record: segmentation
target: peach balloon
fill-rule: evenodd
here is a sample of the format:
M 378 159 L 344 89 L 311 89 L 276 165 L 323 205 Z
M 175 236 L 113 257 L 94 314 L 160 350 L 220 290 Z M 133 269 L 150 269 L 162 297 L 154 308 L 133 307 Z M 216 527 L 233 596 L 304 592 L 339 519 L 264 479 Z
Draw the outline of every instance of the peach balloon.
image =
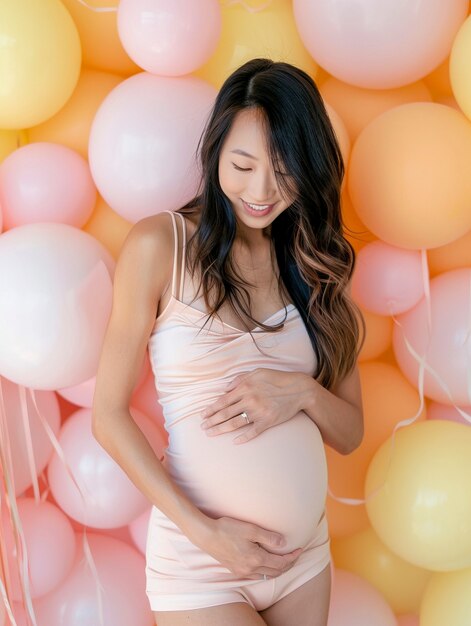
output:
M 471 566 L 471 500 L 469 496 L 469 479 L 471 475 L 471 429 L 464 425 L 447 421 L 427 420 L 402 429 L 396 433 L 393 451 L 390 440 L 383 443 L 371 461 L 365 481 L 365 497 L 374 494 L 366 503 L 368 515 L 372 526 L 382 542 L 401 558 L 419 567 L 436 571 L 450 571 Z
M 248 2 L 225 2 L 222 6 L 222 30 L 218 45 L 208 62 L 194 72 L 195 75 L 208 81 L 218 89 L 232 72 L 249 60 L 258 57 L 291 63 L 303 70 L 315 79 L 318 71 L 318 66 L 309 54 L 301 40 L 294 18 L 291 3 L 285 0 L 270 0 L 252 8 Z
M 34 463 L 36 470 L 36 476 L 40 475 L 49 461 L 53 452 L 53 445 L 45 429 L 29 392 L 26 390 L 27 423 L 29 432 L 25 433 L 21 405 L 20 391 L 17 385 L 6 378 L 0 377 L 0 383 L 5 411 L 3 419 L 4 426 L 7 430 L 10 444 L 15 494 L 20 496 L 32 483 L 32 477 L 28 459 L 28 441 L 31 439 L 33 449 Z M 40 414 L 57 438 L 60 429 L 61 417 L 57 398 L 53 391 L 39 391 L 33 390 L 34 395 Z M 5 473 L 7 468 L 2 468 Z
M 37 503 L 33 498 L 19 498 L 17 504 L 28 561 L 28 579 L 32 598 L 37 598 L 45 595 L 58 586 L 68 575 L 73 565 L 76 549 L 75 537 L 71 524 L 67 517 L 59 508 L 47 501 Z M 16 601 L 20 601 L 23 597 L 17 551 L 14 540 L 13 529 L 4 508 L 2 519 L 2 526 L 6 543 L 8 563 L 12 578 L 11 598 Z
M 407 614 L 403 615 L 399 615 L 397 618 L 397 626 L 420 626 L 419 621 L 419 617 L 415 614 Z
M 467 13 L 469 0 L 450 0 L 445 3 L 440 0 L 421 0 L 399 3 L 395 0 L 358 0 L 346 4 L 344 0 L 293 0 L 294 15 L 301 38 L 314 59 L 331 74 L 346 82 L 366 88 L 382 89 L 402 86 L 425 76 L 444 60 L 448 53 L 454 37 Z
M 384 598 L 371 584 L 355 574 L 336 568 L 332 589 L 328 621 L 328 626 L 397 626 L 393 611 Z
M 353 207 L 347 192 L 347 185 L 343 185 L 341 200 L 342 222 L 344 229 L 344 236 L 352 245 L 357 254 L 361 248 L 368 243 L 375 240 L 376 236 L 372 234 L 361 220 Z
M 464 267 L 471 267 L 471 229 L 466 234 L 443 246 L 432 249 L 427 252 L 430 275 L 433 277 L 443 272 Z
M 431 575 L 430 571 L 418 567 L 400 558 L 384 545 L 371 527 L 346 537 L 333 540 L 331 546 L 332 554 L 336 567 L 353 572 L 366 580 L 382 594 L 395 613 L 418 612 L 424 589 Z
M 86 1 L 86 5 L 76 0 L 62 0 L 73 19 L 79 33 L 82 47 L 83 59 L 83 66 L 94 69 L 123 75 L 127 77 L 140 71 L 139 67 L 130 59 L 123 47 L 118 35 L 117 24 L 117 8 L 119 3 L 115 0 Z
M 425 83 L 429 89 L 434 100 L 438 101 L 443 98 L 446 98 L 452 95 L 452 91 L 450 79 L 449 56 L 443 62 L 424 78 Z
M 333 77 L 329 77 L 322 83 L 320 90 L 323 98 L 332 105 L 341 117 L 352 141 L 354 141 L 360 133 L 374 118 L 390 109 L 403 104 L 414 102 L 428 102 L 432 101 L 431 95 L 424 81 L 419 81 L 393 89 L 364 89 L 341 81 Z
M 154 621 L 145 592 L 145 559 L 137 550 L 119 540 L 94 533 L 87 533 L 87 538 L 96 568 L 97 581 L 92 574 L 82 547 L 82 536 L 77 536 L 78 558 L 71 572 L 64 582 L 51 593 L 35 602 L 35 610 L 38 620 L 38 626 L 84 626 L 85 623 L 98 626 L 100 622 L 100 605 L 98 601 L 98 580 L 101 587 L 100 595 L 103 609 L 103 623 L 107 626 L 153 626 Z
M 375 359 L 385 352 L 390 347 L 392 339 L 393 323 L 392 318 L 385 316 L 377 315 L 365 309 L 360 309 L 364 318 L 366 326 L 366 336 L 358 358 L 360 362 Z
M 130 404 L 150 417 L 163 426 L 164 422 L 162 407 L 159 402 L 153 373 L 150 369 L 145 379 L 143 382 L 133 393 Z
M 388 364 L 377 361 L 359 363 L 364 419 L 364 437 L 360 446 L 349 455 L 342 455 L 326 445 L 326 453 L 328 465 L 329 487 L 335 496 L 350 498 L 363 498 L 364 479 L 370 462 L 380 445 L 391 436 L 395 426 L 400 422 L 416 415 L 420 406 L 418 392 L 405 378 L 397 368 Z M 345 536 L 369 526 L 364 504 L 352 506 L 336 501 L 329 495 L 327 499 L 329 526 L 332 537 Z M 421 411 L 418 420 L 425 420 L 425 410 Z
M 133 224 L 123 218 L 111 209 L 102 197 L 98 194 L 98 199 L 93 213 L 86 225 L 82 229 L 100 242 L 110 253 L 117 262 L 123 244 Z
M 118 7 L 117 24 L 120 39 L 129 56 L 141 67 L 150 73 L 167 76 L 177 76 L 187 74 L 197 69 L 211 57 L 217 45 L 221 32 L 221 9 L 217 0 L 178 0 L 174 0 L 170 3 L 165 0 L 121 0 Z
M 424 282 L 421 255 L 419 251 L 408 250 L 392 246 L 382 241 L 375 241 L 364 246 L 357 256 L 352 282 L 352 295 L 356 302 L 371 312 L 381 315 L 395 315 L 406 311 L 415 306 L 424 294 Z
M 471 622 L 471 598 L 469 592 L 471 585 L 471 568 L 461 569 L 461 570 L 433 575 L 424 593 L 420 614 L 420 626 L 442 626 L 446 624 L 452 626 L 468 626 Z
M 30 142 L 52 142 L 61 144 L 75 150 L 84 158 L 88 160 L 88 145 L 90 130 L 94 117 L 100 105 L 104 99 L 118 84 L 124 80 L 122 76 L 90 69 L 82 68 L 78 82 L 73 93 L 65 105 L 52 117 L 38 125 L 28 129 L 28 135 Z
M 459 407 L 460 410 L 465 412 L 470 417 L 466 418 L 454 407 L 449 405 L 445 405 L 435 402 L 429 402 L 427 410 L 427 419 L 434 419 L 451 421 L 461 423 L 469 426 L 471 418 L 471 406 L 467 406 Z
M 400 247 L 416 249 L 441 246 L 465 234 L 471 227 L 471 212 L 469 208 L 469 198 L 471 194 L 471 179 L 467 166 L 471 160 L 471 125 L 466 118 L 455 110 L 443 105 L 434 103 L 414 103 L 399 106 L 384 113 L 372 121 L 360 134 L 353 148 L 350 160 L 348 186 L 350 198 L 360 218 L 370 230 L 387 243 Z
M 471 119 L 471 90 L 469 84 L 471 77 L 471 72 L 469 66 L 469 59 L 471 52 L 471 17 L 468 17 L 462 24 L 453 42 L 450 54 L 449 65 L 449 76 L 453 94 L 459 106 L 466 116 Z
M 424 373 L 424 393 L 433 400 L 446 404 L 469 405 L 471 401 L 469 382 L 469 362 L 470 352 L 468 343 L 471 295 L 471 268 L 462 268 L 441 274 L 430 281 L 430 298 L 431 330 L 428 329 L 427 301 L 425 297 L 411 310 L 397 317 L 400 325 L 395 326 L 393 333 L 393 347 L 399 367 L 413 385 L 418 386 L 419 360 L 423 359 L 426 366 Z M 410 343 L 411 351 L 406 342 Z
M 52 494 L 61 508 L 73 519 L 88 526 L 99 528 L 116 528 L 128 524 L 149 507 L 149 501 L 118 464 L 106 451 L 95 438 L 92 433 L 91 409 L 79 409 L 62 426 L 59 439 L 69 469 L 80 488 L 80 492 L 63 463 L 55 452 L 48 466 L 48 478 Z M 149 418 L 135 409 L 131 409 L 131 415 L 148 440 L 158 458 L 162 459 L 165 441 L 162 429 Z
M 96 373 L 103 338 L 111 308 L 114 261 L 104 248 L 94 239 L 82 231 L 66 224 L 38 223 L 12 228 L 0 237 L 0 293 L 8 293 L 10 297 L 0 299 L 0 373 L 15 382 L 37 389 L 54 389 L 74 385 L 86 380 Z
M 7 129 L 25 128 L 40 123 L 55 114 L 67 101 L 74 89 L 80 72 L 81 52 L 79 36 L 75 25 L 69 13 L 59 0 L 29 0 L 26 6 L 15 0 L 3 0 L 0 4 L 0 23 L 2 27 L 0 42 L 0 56 L 2 60 L 0 68 L 0 128 Z
M 214 88 L 207 83 L 193 76 L 181 77 L 162 77 L 143 72 L 124 81 L 109 94 L 100 107 L 94 120 L 90 135 L 89 156 L 92 174 L 100 193 L 113 210 L 130 222 L 134 222 L 163 210 L 174 209 L 187 201 L 196 193 L 200 175 L 195 158 L 196 148 L 216 96 Z
M 67 147 L 59 144 L 41 142 L 29 144 L 18 149 L 5 159 L 0 166 L 0 198 L 4 219 L 4 227 L 8 229 L 30 223 L 41 222 L 50 222 L 63 223 L 80 228 L 88 221 L 97 199 L 97 193 L 86 161 L 79 154 Z

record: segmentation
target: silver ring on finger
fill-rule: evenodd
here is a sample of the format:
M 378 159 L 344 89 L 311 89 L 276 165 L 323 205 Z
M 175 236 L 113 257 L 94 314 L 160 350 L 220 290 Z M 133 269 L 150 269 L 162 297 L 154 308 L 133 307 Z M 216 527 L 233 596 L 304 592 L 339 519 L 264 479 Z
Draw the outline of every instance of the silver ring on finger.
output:
M 265 582 L 267 579 L 267 575 L 265 574 L 263 574 L 263 578 Z
M 246 412 L 245 411 L 241 413 L 240 412 L 240 416 L 246 419 L 246 423 L 249 424 L 251 424 L 252 423 L 249 418 Z

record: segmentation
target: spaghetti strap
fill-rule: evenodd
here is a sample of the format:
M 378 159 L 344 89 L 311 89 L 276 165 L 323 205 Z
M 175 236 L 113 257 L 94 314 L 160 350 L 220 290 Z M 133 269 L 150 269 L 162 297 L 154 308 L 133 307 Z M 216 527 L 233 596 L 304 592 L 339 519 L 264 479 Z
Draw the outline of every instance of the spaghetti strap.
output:
M 171 293 L 173 297 L 176 297 L 176 289 L 177 267 L 178 241 L 178 235 L 174 212 L 170 210 L 166 211 L 166 212 L 171 214 L 172 223 L 173 227 L 174 235 L 174 256 L 173 260 L 172 283 L 172 288 Z
M 185 220 L 182 214 L 177 213 L 181 219 L 182 225 L 182 237 L 183 241 L 182 246 L 182 250 L 180 270 L 180 291 L 178 299 L 183 302 L 183 296 L 185 276 L 185 261 L 186 239 L 186 225 Z

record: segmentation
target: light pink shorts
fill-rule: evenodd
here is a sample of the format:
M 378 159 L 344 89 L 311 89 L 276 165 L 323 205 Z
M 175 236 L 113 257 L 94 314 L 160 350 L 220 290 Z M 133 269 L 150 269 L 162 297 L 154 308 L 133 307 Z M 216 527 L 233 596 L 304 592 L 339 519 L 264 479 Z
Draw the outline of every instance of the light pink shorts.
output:
M 324 570 L 331 561 L 330 544 L 327 520 L 325 512 L 320 520 L 313 538 L 306 546 L 291 568 L 277 577 L 257 580 L 237 577 L 210 555 L 191 543 L 176 525 L 154 506 L 150 518 L 147 537 L 146 552 L 146 591 L 152 611 L 162 611 L 189 610 L 236 602 L 245 602 L 258 611 L 264 610 Z

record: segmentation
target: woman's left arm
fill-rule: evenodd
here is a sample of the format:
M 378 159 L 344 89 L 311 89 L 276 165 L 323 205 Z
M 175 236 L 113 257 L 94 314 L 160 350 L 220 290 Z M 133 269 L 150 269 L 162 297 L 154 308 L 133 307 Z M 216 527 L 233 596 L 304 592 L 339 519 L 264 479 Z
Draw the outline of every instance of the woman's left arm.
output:
M 301 409 L 313 420 L 318 427 L 325 443 L 343 455 L 350 454 L 361 444 L 364 432 L 363 412 L 361 390 L 358 366 L 355 366 L 351 373 L 330 391 L 325 388 L 313 378 L 308 375 L 300 374 L 304 376 L 300 400 Z

